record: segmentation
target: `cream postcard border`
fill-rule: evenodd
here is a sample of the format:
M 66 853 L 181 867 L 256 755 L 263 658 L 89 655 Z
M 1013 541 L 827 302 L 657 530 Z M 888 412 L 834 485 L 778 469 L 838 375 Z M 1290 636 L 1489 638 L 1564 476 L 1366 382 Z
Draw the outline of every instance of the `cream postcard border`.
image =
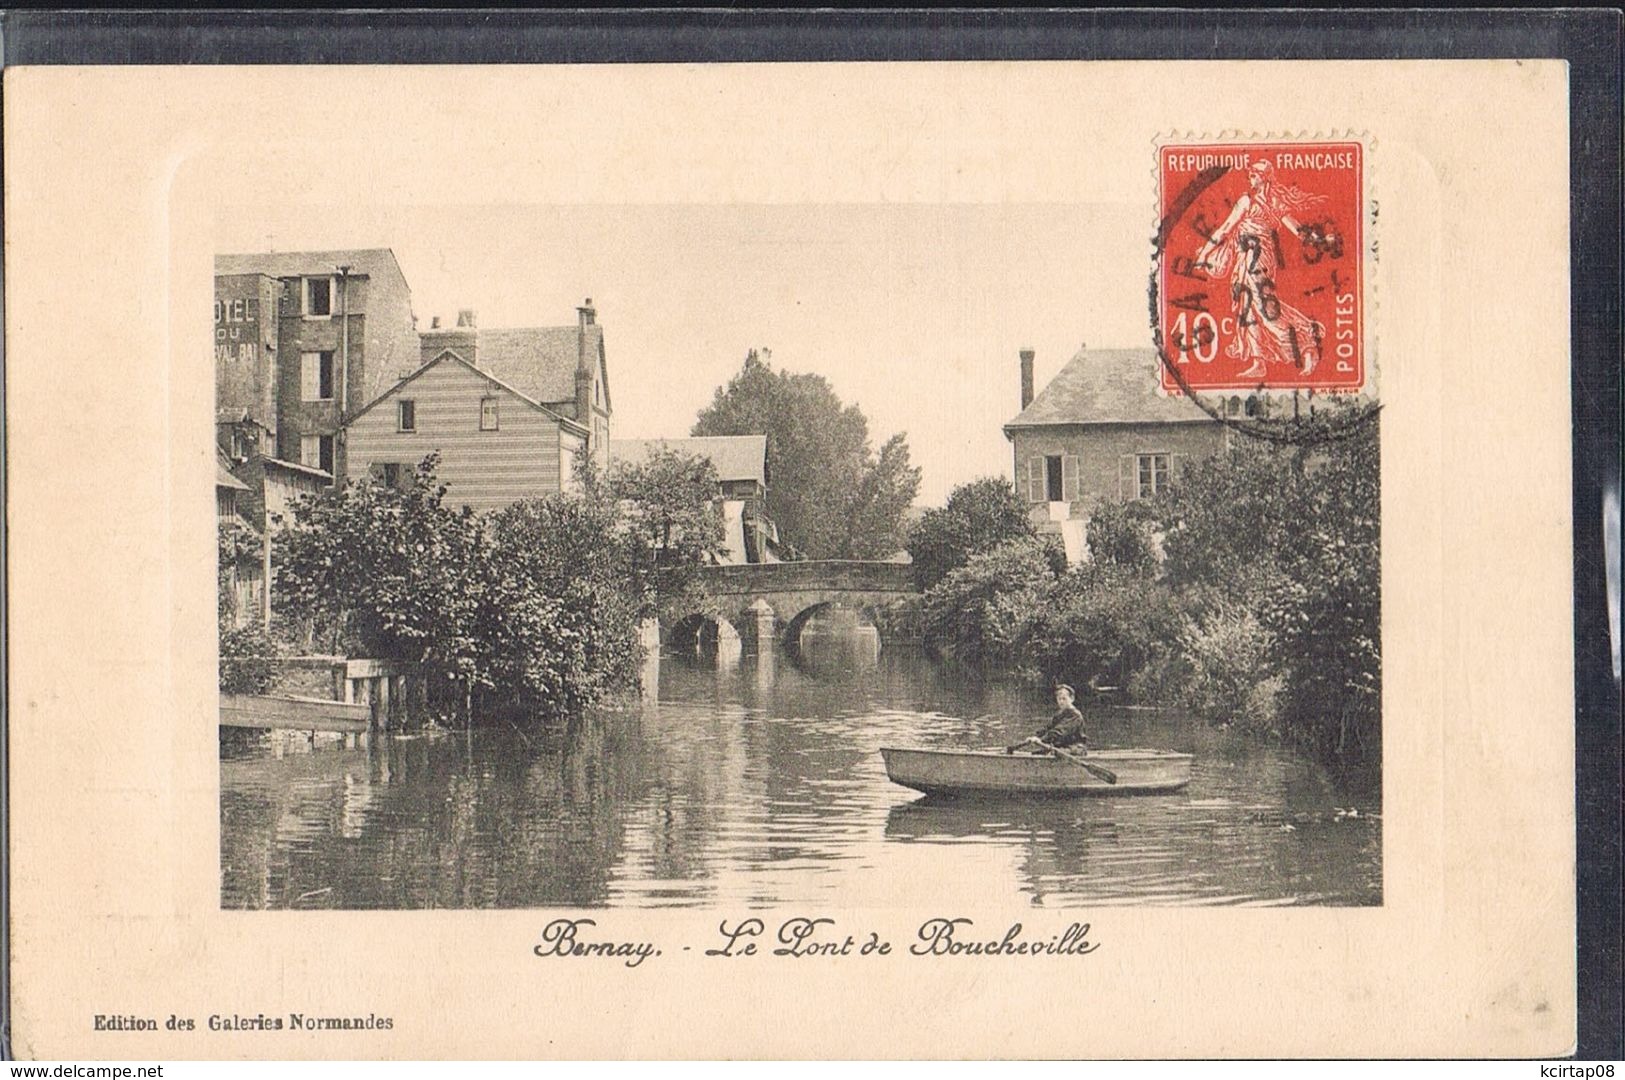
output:
M 1572 1046 L 1575 1015 L 1567 88 L 1561 62 L 1017 63 L 506 68 L 12 68 L 5 73 L 12 943 L 16 1053 L 34 1057 L 810 1057 L 1551 1056 Z M 1174 128 L 1364 129 L 1383 142 L 1383 341 L 1384 905 L 1374 909 L 1112 908 L 1044 914 L 974 889 L 928 913 L 865 908 L 818 912 L 904 942 L 927 915 L 967 914 L 988 930 L 1019 920 L 1046 934 L 1082 917 L 1102 947 L 1090 956 L 1044 962 L 891 958 L 886 962 L 706 960 L 719 919 L 744 912 L 593 912 L 605 934 L 672 945 L 643 967 L 537 959 L 530 950 L 549 911 L 247 912 L 219 910 L 213 592 L 207 439 L 214 396 L 208 322 L 213 207 L 259 199 L 400 205 L 698 202 L 1115 202 L 1142 216 L 1146 152 L 1154 133 Z M 91 1014 L 269 1012 L 390 1013 L 393 1029 L 304 1039 L 253 1032 L 93 1034 Z M 313 160 L 342 183 L 309 188 Z M 1122 271 L 1144 280 L 1140 252 Z

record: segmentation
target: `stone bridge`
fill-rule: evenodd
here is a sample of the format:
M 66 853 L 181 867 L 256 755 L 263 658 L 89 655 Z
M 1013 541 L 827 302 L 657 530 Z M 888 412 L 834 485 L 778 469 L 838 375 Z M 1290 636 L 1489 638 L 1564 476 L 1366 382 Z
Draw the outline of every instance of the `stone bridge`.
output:
M 798 642 L 802 629 L 813 616 L 832 607 L 854 612 L 890 640 L 917 639 L 909 599 L 917 595 L 911 565 L 891 562 L 823 560 L 773 563 L 717 565 L 705 567 L 698 576 L 703 599 L 700 608 L 670 627 L 670 641 L 685 646 L 712 640 L 719 644 L 735 641 L 757 645 L 779 641 L 792 646 Z

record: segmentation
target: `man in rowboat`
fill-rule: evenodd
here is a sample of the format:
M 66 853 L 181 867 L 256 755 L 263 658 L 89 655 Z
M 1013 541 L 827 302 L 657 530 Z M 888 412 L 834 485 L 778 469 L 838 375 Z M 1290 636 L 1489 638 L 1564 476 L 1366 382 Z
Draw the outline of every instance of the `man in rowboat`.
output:
M 1075 693 L 1072 686 L 1062 683 L 1055 687 L 1055 702 L 1058 710 L 1045 727 L 1034 736 L 1005 748 L 1005 753 L 1010 754 L 1025 747 L 1033 747 L 1035 752 L 1049 752 L 1059 748 L 1077 747 L 1082 751 L 1087 751 L 1088 737 L 1083 729 L 1084 717 L 1075 707 Z

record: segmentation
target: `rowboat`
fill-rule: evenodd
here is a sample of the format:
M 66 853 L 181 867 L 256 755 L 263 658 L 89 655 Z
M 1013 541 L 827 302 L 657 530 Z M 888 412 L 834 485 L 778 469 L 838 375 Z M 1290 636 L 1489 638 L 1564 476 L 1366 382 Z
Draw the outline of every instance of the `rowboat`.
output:
M 889 779 L 895 783 L 933 795 L 985 795 L 1058 796 L 1167 792 L 1184 787 L 1191 779 L 1193 755 L 1154 749 L 1120 749 L 1091 751 L 1084 760 L 1117 776 L 1115 785 L 1064 758 L 1026 754 L 1007 754 L 1000 750 L 945 750 L 881 748 Z

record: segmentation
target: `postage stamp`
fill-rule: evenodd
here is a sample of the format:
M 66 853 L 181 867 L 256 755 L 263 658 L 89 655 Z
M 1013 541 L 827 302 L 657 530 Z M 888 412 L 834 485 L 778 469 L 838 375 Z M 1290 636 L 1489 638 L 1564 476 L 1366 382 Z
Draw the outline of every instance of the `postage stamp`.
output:
M 1162 392 L 1174 394 L 1224 390 L 1302 390 L 1356 392 L 1365 388 L 1368 364 L 1364 336 L 1363 210 L 1366 194 L 1364 145 L 1351 141 L 1171 142 L 1158 147 L 1157 171 L 1159 210 L 1153 306 Z

